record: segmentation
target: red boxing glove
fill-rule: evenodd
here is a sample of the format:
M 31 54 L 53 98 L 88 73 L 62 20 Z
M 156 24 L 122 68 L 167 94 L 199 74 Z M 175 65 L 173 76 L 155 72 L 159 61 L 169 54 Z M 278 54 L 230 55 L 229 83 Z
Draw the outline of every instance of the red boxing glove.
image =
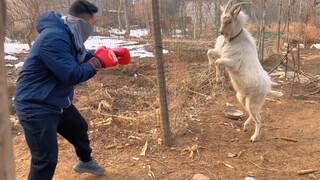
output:
M 103 68 L 106 68 L 115 66 L 119 63 L 117 58 L 115 54 L 110 48 L 106 48 L 105 46 L 101 46 L 95 51 L 94 56 L 89 60 L 86 62 L 89 64 L 97 71 Z
M 118 59 L 119 64 L 124 65 L 126 65 L 130 63 L 131 59 L 130 53 L 128 49 L 126 48 L 121 47 L 117 47 L 115 48 L 111 48 L 112 50 L 116 55 Z

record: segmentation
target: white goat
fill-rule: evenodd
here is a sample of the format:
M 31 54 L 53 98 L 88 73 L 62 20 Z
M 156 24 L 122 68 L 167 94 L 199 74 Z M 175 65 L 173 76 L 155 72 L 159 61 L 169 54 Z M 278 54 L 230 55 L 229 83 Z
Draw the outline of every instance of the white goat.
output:
M 314 44 L 310 46 L 310 49 L 314 48 L 313 47 L 317 49 L 320 49 L 320 44 Z
M 220 35 L 217 39 L 215 49 L 210 49 L 207 54 L 209 59 L 209 64 L 214 62 L 216 66 L 216 75 L 217 81 L 221 80 L 220 74 L 221 67 L 225 67 L 229 75 L 232 84 L 236 92 L 236 96 L 239 101 L 245 108 L 248 111 L 249 117 L 244 124 L 243 130 L 246 131 L 250 123 L 254 121 L 256 126 L 255 131 L 250 140 L 255 142 L 258 138 L 261 126 L 261 118 L 260 113 L 266 97 L 271 91 L 271 82 L 270 77 L 260 64 L 257 53 L 255 41 L 252 36 L 244 26 L 248 18 L 247 15 L 242 12 L 241 13 L 242 5 L 248 3 L 240 3 L 236 4 L 230 8 L 229 7 L 232 0 L 230 0 L 225 8 L 221 6 L 220 8 L 222 12 L 221 19 L 222 24 L 220 28 Z M 215 62 L 214 57 L 220 57 Z

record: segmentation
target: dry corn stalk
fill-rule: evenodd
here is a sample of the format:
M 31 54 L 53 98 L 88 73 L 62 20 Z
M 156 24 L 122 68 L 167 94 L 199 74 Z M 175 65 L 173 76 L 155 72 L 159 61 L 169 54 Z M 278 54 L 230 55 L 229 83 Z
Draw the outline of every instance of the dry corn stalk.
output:
M 194 153 L 197 152 L 199 154 L 200 154 L 198 150 L 200 148 L 206 148 L 201 146 L 195 145 L 194 145 L 191 147 L 189 146 L 183 149 L 181 152 L 182 155 L 185 154 L 189 152 L 190 153 L 189 157 L 192 158 L 194 157 Z
M 147 166 L 149 170 L 148 172 L 148 176 L 149 176 L 153 179 L 155 179 L 155 174 L 152 172 L 151 167 L 152 166 L 148 165 Z
M 99 113 L 101 113 L 101 110 L 102 106 L 107 109 L 110 110 L 112 110 L 112 106 L 109 104 L 104 100 L 103 100 L 99 103 L 97 111 Z

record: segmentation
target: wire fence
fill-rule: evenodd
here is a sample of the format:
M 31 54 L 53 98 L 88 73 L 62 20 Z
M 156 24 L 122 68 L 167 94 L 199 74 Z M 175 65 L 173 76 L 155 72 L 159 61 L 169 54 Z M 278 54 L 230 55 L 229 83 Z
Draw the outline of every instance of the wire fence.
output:
M 190 50 L 200 54 L 206 53 L 206 49 L 213 48 L 215 39 L 219 35 L 220 19 L 220 6 L 226 4 L 228 0 L 159 0 L 160 3 L 161 31 L 165 49 L 169 52 L 179 53 Z M 138 55 L 140 51 L 145 51 L 138 57 L 152 57 L 153 48 L 146 50 L 149 45 L 152 44 L 152 25 L 151 0 L 89 0 L 98 6 L 99 10 L 98 15 L 99 21 L 96 27 L 94 35 L 99 37 L 89 39 L 85 46 L 90 49 L 95 49 L 98 45 L 115 46 L 127 46 L 137 50 L 132 53 Z M 35 26 L 37 20 L 40 15 L 47 11 L 55 11 L 63 15 L 67 15 L 68 8 L 75 0 L 8 0 L 8 27 L 6 36 L 8 42 L 5 48 L 7 54 L 10 54 L 18 48 L 25 52 L 31 47 L 32 43 L 38 35 Z M 305 22 L 311 24 L 315 21 L 320 22 L 319 17 L 316 13 L 318 9 L 312 9 L 313 0 L 299 1 L 282 0 L 284 12 L 289 8 L 293 11 L 300 13 L 291 13 L 291 22 Z M 250 19 L 247 26 L 259 44 L 262 16 L 262 7 L 259 1 L 251 1 L 250 5 L 243 7 L 243 10 L 249 15 Z M 266 17 L 266 30 L 270 32 L 267 36 L 268 45 L 273 48 L 272 44 L 276 35 L 276 29 L 278 17 L 279 0 L 268 0 L 266 3 L 267 12 Z M 282 15 L 282 30 L 285 24 L 287 18 L 285 12 Z M 315 31 L 313 40 L 319 35 L 319 32 Z M 241 1 L 239 0 L 233 2 L 236 3 Z M 287 5 L 291 1 L 291 6 Z M 315 12 L 315 16 L 311 15 Z
M 216 20 L 216 11 L 220 10 L 216 7 L 218 4 L 211 1 L 201 1 L 201 5 L 198 1 L 168 1 L 162 0 L 160 3 L 161 25 L 161 30 L 164 41 L 169 41 L 172 43 L 165 43 L 165 46 L 169 44 L 170 48 L 180 49 L 172 44 L 181 40 L 191 40 L 197 42 L 213 41 L 217 34 L 215 26 Z M 98 35 L 110 37 L 109 44 L 118 39 L 130 38 L 139 42 L 143 42 L 150 41 L 152 36 L 151 25 L 152 20 L 151 13 L 151 0 L 125 0 L 127 1 L 111 0 L 106 1 L 100 0 L 92 0 L 99 8 L 99 20 L 94 35 Z M 37 36 L 35 25 L 37 18 L 43 13 L 47 11 L 57 11 L 63 15 L 67 14 L 69 6 L 75 0 L 55 0 L 51 1 L 47 0 L 42 1 L 32 0 L 19 0 L 8 2 L 9 19 L 7 37 L 13 40 L 17 40 L 22 43 L 30 46 Z M 11 46 L 7 46 L 7 52 L 12 52 L 16 48 L 20 48 L 18 43 L 12 43 Z M 97 37 L 92 43 L 101 44 L 106 43 Z M 129 24 L 129 32 L 126 31 L 126 18 L 128 18 Z M 124 4 L 129 8 L 126 16 L 124 12 Z M 220 1 L 221 4 L 226 2 Z

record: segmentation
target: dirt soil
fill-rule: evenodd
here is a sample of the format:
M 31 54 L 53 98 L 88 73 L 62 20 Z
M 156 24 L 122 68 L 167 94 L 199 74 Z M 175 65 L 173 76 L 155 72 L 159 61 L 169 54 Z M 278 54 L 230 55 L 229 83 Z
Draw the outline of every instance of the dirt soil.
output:
M 127 66 L 121 66 L 100 71 L 95 77 L 77 87 L 73 102 L 89 123 L 89 136 L 93 150 L 92 154 L 100 164 L 106 168 L 106 174 L 102 176 L 97 176 L 89 174 L 79 174 L 73 171 L 72 166 L 76 163 L 77 159 L 73 146 L 62 137 L 58 135 L 59 145 L 59 159 L 54 178 L 56 180 L 86 180 L 90 179 L 99 180 L 141 180 L 145 179 L 178 180 L 190 179 L 195 174 L 199 173 L 214 179 L 245 179 L 245 177 L 253 177 L 257 179 L 317 179 L 320 175 L 320 124 L 320 103 L 319 84 L 304 82 L 295 82 L 293 91 L 298 97 L 291 97 L 292 78 L 285 79 L 280 75 L 273 75 L 272 80 L 277 83 L 272 89 L 285 93 L 282 98 L 268 97 L 261 114 L 263 121 L 260 138 L 257 142 L 250 142 L 250 138 L 254 131 L 253 123 L 247 132 L 242 131 L 243 122 L 248 116 L 244 109 L 240 106 L 235 97 L 235 93 L 228 84 L 223 87 L 214 83 L 214 71 L 207 66 L 206 52 L 198 53 L 190 51 L 187 53 L 171 53 L 165 56 L 168 98 L 172 136 L 172 147 L 164 147 L 161 132 L 159 113 L 156 62 L 154 58 L 133 58 L 132 63 Z M 30 155 L 21 126 L 18 121 L 13 108 L 11 110 L 12 128 L 17 179 L 27 179 L 30 165 Z M 319 79 L 320 69 L 320 50 L 304 49 L 302 53 L 302 65 L 304 72 Z M 223 112 L 224 108 L 231 105 L 235 108 L 244 111 L 244 118 L 237 120 L 228 119 Z M 7 67 L 10 94 L 12 98 L 19 70 Z M 264 69 L 269 70 L 278 63 L 272 59 L 263 63 Z M 299 175 L 300 170 L 315 170 L 303 175 Z M 147 149 L 144 156 L 139 155 L 147 142 Z M 19 58 L 23 60 L 24 54 Z M 301 77 L 301 81 L 307 79 Z

